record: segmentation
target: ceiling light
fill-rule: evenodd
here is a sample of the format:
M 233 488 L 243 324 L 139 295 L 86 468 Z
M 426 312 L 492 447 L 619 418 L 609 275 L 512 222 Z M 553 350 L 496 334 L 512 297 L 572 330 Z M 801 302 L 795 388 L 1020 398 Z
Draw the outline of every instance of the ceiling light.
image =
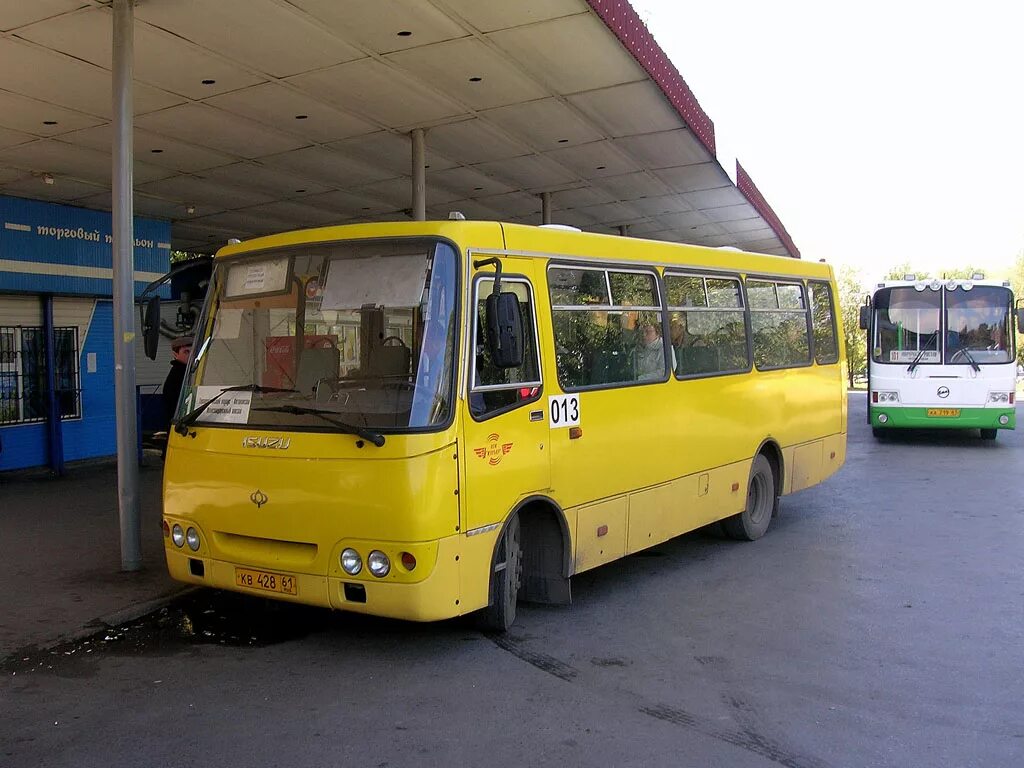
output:
M 478 82 L 482 81 L 482 78 L 478 76 L 473 76 L 475 77 L 470 77 L 469 80 L 471 82 Z
M 605 170 L 606 168 L 606 166 L 602 165 L 596 167 L 596 170 Z
M 558 140 L 558 143 L 568 143 L 569 139 L 563 138 Z
M 216 83 L 216 80 L 212 79 L 204 79 L 200 82 L 204 85 L 211 85 Z
M 56 122 L 58 121 L 53 120 L 43 120 L 43 125 L 51 126 L 59 124 Z
M 295 190 L 295 193 L 299 194 L 302 193 L 304 193 L 308 190 L 304 189 L 299 189 Z
M 193 205 L 188 205 L 186 208 L 186 213 L 190 215 L 194 214 L 196 210 L 195 206 Z
M 405 30 L 397 32 L 397 36 L 404 37 L 408 37 L 412 35 L 412 31 L 403 31 Z
M 153 149 L 149 151 L 154 154 L 158 154 L 163 153 L 163 149 L 156 148 L 158 149 Z
M 54 177 L 49 173 L 44 173 L 41 178 L 45 184 L 50 185 L 54 185 L 55 181 Z
M 481 187 L 476 187 L 475 186 L 474 191 L 481 191 L 485 188 Z
M 295 118 L 297 120 L 303 120 L 308 119 L 308 115 L 302 114 L 298 115 L 296 115 Z

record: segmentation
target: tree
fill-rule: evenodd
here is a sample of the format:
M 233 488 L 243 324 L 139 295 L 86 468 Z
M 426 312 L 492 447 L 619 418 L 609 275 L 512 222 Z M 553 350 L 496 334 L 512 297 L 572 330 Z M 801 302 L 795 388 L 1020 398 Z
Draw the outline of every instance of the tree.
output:
M 865 333 L 859 326 L 859 311 L 864 302 L 864 293 L 862 274 L 860 270 L 847 265 L 840 268 L 837 280 L 839 294 L 838 298 L 842 317 L 842 331 L 845 341 L 847 352 L 849 387 L 853 387 L 855 374 L 865 370 L 866 366 L 867 343 Z
M 928 271 L 917 270 L 910 266 L 909 262 L 903 262 L 890 268 L 886 274 L 883 280 L 903 280 L 907 274 L 913 274 L 917 280 L 921 280 L 930 278 Z
M 1016 300 L 1024 299 L 1024 248 L 1018 254 L 1011 269 L 1010 276 L 1011 287 Z M 1017 363 L 1024 366 L 1024 329 L 1018 325 L 1017 330 Z

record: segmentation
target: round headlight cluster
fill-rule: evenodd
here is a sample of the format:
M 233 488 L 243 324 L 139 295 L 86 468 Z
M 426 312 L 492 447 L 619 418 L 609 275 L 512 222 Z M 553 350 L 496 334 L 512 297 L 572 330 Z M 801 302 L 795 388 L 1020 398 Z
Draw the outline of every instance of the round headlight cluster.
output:
M 180 548 L 187 544 L 190 550 L 194 552 L 199 551 L 201 543 L 198 531 L 191 526 L 185 531 L 180 524 L 174 524 L 170 532 L 170 536 L 173 543 Z
M 387 576 L 391 569 L 390 560 L 386 554 L 378 550 L 374 550 L 369 553 L 366 562 L 367 570 L 374 576 L 380 578 Z M 362 572 L 363 564 L 362 558 L 358 551 L 352 548 L 345 548 L 340 555 L 340 564 L 344 572 L 352 577 Z
M 378 550 L 374 550 L 369 555 L 367 559 L 367 566 L 369 571 L 378 578 L 386 576 L 389 572 L 391 567 L 390 560 L 386 554 Z
M 345 548 L 340 555 L 340 563 L 343 570 L 350 575 L 357 575 L 362 569 L 362 562 L 361 557 L 357 551 L 351 548 Z

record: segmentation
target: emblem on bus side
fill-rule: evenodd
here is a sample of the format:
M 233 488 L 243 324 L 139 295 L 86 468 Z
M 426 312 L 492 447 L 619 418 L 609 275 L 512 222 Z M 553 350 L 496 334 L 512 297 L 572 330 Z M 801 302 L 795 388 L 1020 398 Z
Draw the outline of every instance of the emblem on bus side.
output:
M 268 496 L 260 490 L 258 489 L 250 495 L 250 500 L 256 505 L 258 509 L 268 502 L 269 500 Z
M 479 457 L 487 460 L 488 464 L 494 466 L 500 463 L 503 457 L 509 453 L 513 447 L 513 443 L 500 443 L 500 437 L 497 433 L 493 433 L 488 436 L 488 444 L 484 447 L 478 448 L 474 448 L 474 453 Z
M 943 387 L 938 388 L 937 393 L 938 397 L 942 398 L 946 398 L 950 395 L 950 390 L 945 386 L 941 386 Z
M 288 450 L 290 444 L 291 438 L 285 437 L 266 437 L 248 436 L 242 438 L 242 447 L 247 448 L 258 448 Z

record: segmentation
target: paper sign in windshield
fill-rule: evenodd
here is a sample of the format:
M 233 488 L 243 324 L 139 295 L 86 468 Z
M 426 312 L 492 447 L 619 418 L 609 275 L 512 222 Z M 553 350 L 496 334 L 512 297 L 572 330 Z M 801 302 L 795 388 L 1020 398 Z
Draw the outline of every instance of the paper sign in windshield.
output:
M 276 259 L 235 264 L 229 269 L 226 290 L 227 297 L 232 298 L 282 292 L 287 289 L 289 259 L 285 257 Z
M 196 405 L 200 406 L 212 398 L 217 398 L 204 411 L 197 421 L 213 423 L 247 424 L 251 405 L 252 393 L 247 391 L 226 392 L 218 396 L 223 387 L 219 386 L 199 386 L 197 393 Z
M 912 363 L 916 360 L 920 363 L 936 363 L 940 361 L 940 356 L 938 351 L 934 350 L 892 350 L 890 353 L 890 362 L 897 363 Z
M 365 306 L 412 307 L 419 305 L 423 294 L 428 261 L 425 254 L 378 257 L 361 259 L 336 259 L 331 262 L 323 290 L 321 310 L 358 309 Z

